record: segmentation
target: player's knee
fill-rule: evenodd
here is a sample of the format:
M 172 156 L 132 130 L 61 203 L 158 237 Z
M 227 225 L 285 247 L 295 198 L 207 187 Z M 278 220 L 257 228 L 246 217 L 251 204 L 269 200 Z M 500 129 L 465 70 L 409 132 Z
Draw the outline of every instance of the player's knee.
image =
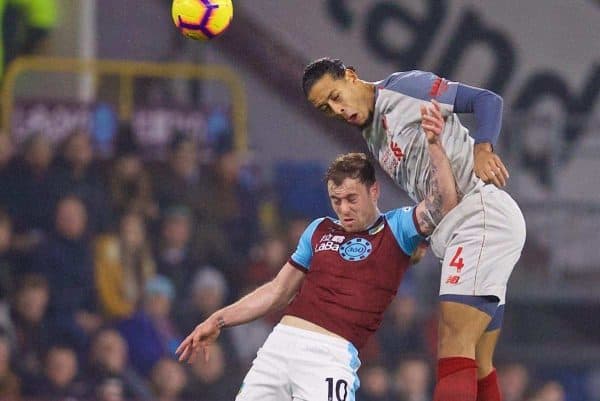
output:
M 439 326 L 439 337 L 438 348 L 441 355 L 449 356 L 460 355 L 475 358 L 476 349 L 483 330 L 484 325 L 475 325 L 467 323 L 459 319 L 441 319 Z
M 483 351 L 478 347 L 476 347 L 476 357 L 477 361 L 481 363 L 482 367 L 484 365 L 492 365 L 493 356 L 492 353 L 485 351 L 481 352 Z
M 478 368 L 478 377 L 481 378 L 487 376 L 494 369 L 493 362 L 491 354 L 482 352 L 478 349 L 476 349 L 476 360 Z

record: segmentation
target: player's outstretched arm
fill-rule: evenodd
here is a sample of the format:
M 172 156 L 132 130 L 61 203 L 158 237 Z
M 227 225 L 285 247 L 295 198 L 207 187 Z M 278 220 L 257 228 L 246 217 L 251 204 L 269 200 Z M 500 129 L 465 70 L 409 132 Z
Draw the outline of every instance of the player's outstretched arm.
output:
M 428 197 L 417 205 L 416 212 L 416 217 L 420 232 L 425 235 L 431 234 L 436 226 L 447 213 L 458 204 L 458 197 L 454 178 L 449 161 L 447 157 L 441 142 L 441 135 L 444 125 L 444 121 L 439 103 L 433 99 L 433 107 L 421 106 L 422 127 L 427 138 L 428 146 L 428 150 L 431 162 L 431 173 L 430 177 L 431 193 Z
M 179 356 L 179 360 L 193 362 L 202 349 L 206 358 L 208 358 L 207 346 L 215 342 L 224 327 L 236 326 L 259 318 L 271 312 L 283 308 L 290 302 L 297 292 L 304 278 L 305 274 L 288 263 L 286 263 L 275 278 L 234 303 L 217 311 L 194 329 L 179 346 L 176 352 Z

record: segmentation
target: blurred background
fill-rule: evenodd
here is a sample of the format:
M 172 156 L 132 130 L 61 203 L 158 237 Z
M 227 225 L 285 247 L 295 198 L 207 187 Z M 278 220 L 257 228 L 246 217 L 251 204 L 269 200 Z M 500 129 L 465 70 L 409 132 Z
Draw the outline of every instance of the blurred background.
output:
M 172 25 L 169 0 L 0 0 L 2 65 L 0 163 L 0 400 L 233 400 L 246 370 L 279 316 L 272 316 L 224 332 L 209 361 L 188 366 L 174 362 L 173 350 L 194 326 L 213 312 L 273 277 L 290 255 L 303 229 L 314 217 L 331 214 L 321 178 L 329 161 L 339 153 L 366 150 L 357 132 L 322 117 L 307 104 L 299 87 L 303 66 L 323 55 L 341 58 L 367 80 L 377 81 L 398 70 L 425 69 L 454 80 L 495 90 L 505 98 L 504 127 L 497 150 L 511 171 L 508 191 L 519 201 L 529 226 L 525 250 L 510 283 L 504 329 L 496 360 L 505 401 L 600 401 L 600 266 L 600 3 L 596 0 L 394 0 L 235 1 L 234 22 L 223 36 L 206 43 L 185 39 Z M 410 271 L 379 332 L 362 352 L 361 389 L 357 397 L 361 401 L 426 401 L 431 399 L 436 338 L 436 298 L 439 282 L 439 263 L 429 253 Z M 382 210 L 412 203 L 380 173 L 383 184 Z

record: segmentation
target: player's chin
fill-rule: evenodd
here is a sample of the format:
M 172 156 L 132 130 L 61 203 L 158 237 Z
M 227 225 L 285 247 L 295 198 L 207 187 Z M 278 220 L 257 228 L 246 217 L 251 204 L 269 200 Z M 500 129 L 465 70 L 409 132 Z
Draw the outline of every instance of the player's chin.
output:
M 352 222 L 343 222 L 342 225 L 347 232 L 356 232 L 361 231 L 361 230 L 357 228 L 357 225 L 355 221 L 350 221 Z
M 372 114 L 369 114 L 364 117 L 361 118 L 360 121 L 357 122 L 356 126 L 362 129 L 363 129 L 368 126 L 372 123 Z

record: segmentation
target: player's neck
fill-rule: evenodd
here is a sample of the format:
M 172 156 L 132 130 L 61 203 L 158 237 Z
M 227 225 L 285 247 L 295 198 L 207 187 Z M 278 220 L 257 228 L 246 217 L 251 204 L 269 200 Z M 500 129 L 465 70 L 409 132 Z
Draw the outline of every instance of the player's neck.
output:
M 369 106 L 369 113 L 372 113 L 375 107 L 376 93 L 376 88 L 375 84 L 369 82 L 363 81 L 361 81 L 362 84 L 364 88 L 363 92 L 364 94 L 364 100 Z
M 370 229 L 376 224 L 379 219 L 381 215 L 379 209 L 375 209 L 375 214 L 369 219 L 367 221 L 368 224 L 364 227 L 363 231 L 365 231 Z

